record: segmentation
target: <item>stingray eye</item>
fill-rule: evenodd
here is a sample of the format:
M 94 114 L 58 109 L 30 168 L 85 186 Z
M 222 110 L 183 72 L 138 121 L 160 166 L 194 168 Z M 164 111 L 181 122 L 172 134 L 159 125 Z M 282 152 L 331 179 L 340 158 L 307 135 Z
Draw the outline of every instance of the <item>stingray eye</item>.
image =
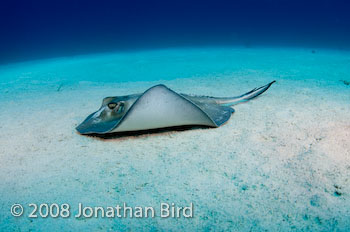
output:
M 109 103 L 108 106 L 109 109 L 113 110 L 117 105 L 116 103 Z

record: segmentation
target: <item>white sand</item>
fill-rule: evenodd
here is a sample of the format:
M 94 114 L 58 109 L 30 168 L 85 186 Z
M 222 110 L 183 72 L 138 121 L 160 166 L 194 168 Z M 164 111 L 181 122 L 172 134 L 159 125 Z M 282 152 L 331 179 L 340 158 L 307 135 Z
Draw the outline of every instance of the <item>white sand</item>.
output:
M 350 88 L 339 80 L 350 81 L 350 52 L 318 50 L 313 55 L 309 49 L 267 49 L 213 48 L 207 49 L 148 51 L 138 53 L 110 54 L 56 59 L 9 65 L 0 67 L 0 130 L 0 230 L 73 230 L 148 230 L 163 229 L 182 230 L 206 229 L 247 231 L 278 230 L 346 231 L 350 229 Z M 235 96 L 273 80 L 278 80 L 263 96 L 250 102 L 235 106 L 236 111 L 228 123 L 218 129 L 201 129 L 108 140 L 102 140 L 77 134 L 74 128 L 90 113 L 98 109 L 103 97 L 141 92 L 155 84 L 162 83 L 179 92 L 219 96 Z M 157 217 L 153 219 L 60 219 L 28 219 L 29 209 L 25 204 L 32 203 L 69 203 L 75 212 L 79 202 L 89 206 L 111 206 L 125 202 L 129 205 L 158 207 L 161 202 L 173 202 L 179 205 L 187 205 L 192 201 L 195 209 L 194 218 L 166 219 Z M 14 218 L 10 213 L 10 206 L 18 202 L 25 206 L 25 216 Z

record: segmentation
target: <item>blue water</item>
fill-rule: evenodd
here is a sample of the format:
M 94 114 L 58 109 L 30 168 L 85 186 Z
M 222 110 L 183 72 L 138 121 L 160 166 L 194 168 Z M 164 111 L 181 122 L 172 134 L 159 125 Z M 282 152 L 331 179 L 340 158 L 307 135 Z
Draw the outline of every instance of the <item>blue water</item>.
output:
M 341 49 L 348 49 L 350 38 L 350 4 L 347 0 L 291 1 L 261 0 L 263 1 L 245 0 L 228 1 L 223 0 L 213 1 L 135 1 L 47 1 L 40 0 L 36 1 L 2 1 L 0 9 L 0 62 L 4 63 L 41 58 L 82 54 L 118 50 L 133 50 L 171 47 L 221 45 L 260 46 L 268 45 L 273 46 L 279 45 L 321 47 Z

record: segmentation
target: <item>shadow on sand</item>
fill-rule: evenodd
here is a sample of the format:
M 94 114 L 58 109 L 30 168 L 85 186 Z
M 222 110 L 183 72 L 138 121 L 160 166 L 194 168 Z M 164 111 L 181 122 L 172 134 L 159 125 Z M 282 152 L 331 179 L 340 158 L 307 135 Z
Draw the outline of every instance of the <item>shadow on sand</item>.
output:
M 211 127 L 206 126 L 202 126 L 192 125 L 190 126 L 183 126 L 171 127 L 156 129 L 144 130 L 138 131 L 120 132 L 104 134 L 94 134 L 82 135 L 85 136 L 100 139 L 104 141 L 119 139 L 142 138 L 152 136 L 167 135 L 179 132 L 192 130 L 201 129 L 211 129 Z

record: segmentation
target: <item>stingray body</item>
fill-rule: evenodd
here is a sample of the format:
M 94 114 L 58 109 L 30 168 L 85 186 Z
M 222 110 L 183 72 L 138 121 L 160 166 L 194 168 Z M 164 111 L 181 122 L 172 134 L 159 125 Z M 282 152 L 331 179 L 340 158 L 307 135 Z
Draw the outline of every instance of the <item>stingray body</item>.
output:
M 102 105 L 99 110 L 91 114 L 76 128 L 79 133 L 84 134 L 103 134 L 119 132 L 139 131 L 163 128 L 183 126 L 197 126 L 218 127 L 228 121 L 234 111 L 232 106 L 242 102 L 250 100 L 258 96 L 267 90 L 275 81 L 266 85 L 252 90 L 242 95 L 234 97 L 222 97 L 196 96 L 176 93 L 164 85 L 157 85 L 150 88 L 143 93 L 123 96 L 109 97 L 103 99 Z

